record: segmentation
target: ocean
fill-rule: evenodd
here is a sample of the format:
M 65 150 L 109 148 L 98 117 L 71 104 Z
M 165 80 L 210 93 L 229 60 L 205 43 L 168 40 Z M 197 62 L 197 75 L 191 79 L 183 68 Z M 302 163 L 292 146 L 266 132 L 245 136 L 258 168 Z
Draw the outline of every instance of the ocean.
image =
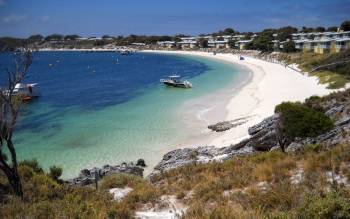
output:
M 205 122 L 201 123 L 201 113 L 205 112 L 207 105 L 201 105 L 199 100 L 236 85 L 244 79 L 244 71 L 231 64 L 201 57 L 150 53 L 135 53 L 126 57 L 113 52 L 37 52 L 25 82 L 37 84 L 42 96 L 29 103 L 23 104 L 19 119 L 14 136 L 14 141 L 19 160 L 36 158 L 46 171 L 52 165 L 63 167 L 63 178 L 69 178 L 78 175 L 81 169 L 108 164 L 114 165 L 123 162 L 135 161 L 140 158 L 144 159 L 148 165 L 147 174 L 162 157 L 164 153 L 182 146 L 189 140 L 195 138 L 201 138 L 201 133 L 207 131 Z M 187 89 L 169 88 L 161 84 L 158 80 L 172 74 L 178 74 L 182 76 L 193 84 L 193 88 Z M 9 55 L 1 54 L 0 59 L 0 67 L 9 66 L 10 59 Z M 1 67 L 0 84 L 6 84 L 5 70 Z M 192 103 L 196 103 L 197 108 L 186 109 Z M 199 126 L 193 125 L 196 119 Z

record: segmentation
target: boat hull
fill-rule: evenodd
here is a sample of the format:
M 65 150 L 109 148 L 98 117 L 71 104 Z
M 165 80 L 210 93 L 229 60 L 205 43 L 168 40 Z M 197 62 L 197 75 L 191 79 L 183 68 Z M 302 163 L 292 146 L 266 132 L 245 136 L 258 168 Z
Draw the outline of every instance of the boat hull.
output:
M 184 84 L 177 83 L 163 82 L 163 84 L 164 84 L 171 87 L 185 88 L 189 88 L 189 86 L 187 86 Z

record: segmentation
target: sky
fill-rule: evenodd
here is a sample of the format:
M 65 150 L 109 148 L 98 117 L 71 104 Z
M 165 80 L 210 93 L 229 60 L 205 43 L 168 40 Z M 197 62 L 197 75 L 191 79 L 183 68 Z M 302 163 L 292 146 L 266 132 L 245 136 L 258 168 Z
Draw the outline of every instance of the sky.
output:
M 0 36 L 27 37 L 33 34 L 49 35 L 54 33 L 67 34 L 77 34 L 83 36 L 100 36 L 105 34 L 114 36 L 135 34 L 154 35 L 165 35 L 180 34 L 196 35 L 202 33 L 211 33 L 229 27 L 242 32 L 249 31 L 255 32 L 268 28 L 276 28 L 289 25 L 298 27 L 307 26 L 315 27 L 320 26 L 338 26 L 345 20 L 350 20 L 350 0 L 216 0 L 178 0 L 174 1 L 164 0 L 0 0 Z

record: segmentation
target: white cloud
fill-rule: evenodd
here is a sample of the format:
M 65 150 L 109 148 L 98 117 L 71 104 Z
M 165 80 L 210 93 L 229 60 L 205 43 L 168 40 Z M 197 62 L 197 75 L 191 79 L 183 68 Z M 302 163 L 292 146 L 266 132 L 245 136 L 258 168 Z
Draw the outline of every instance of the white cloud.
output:
M 50 18 L 49 16 L 44 16 L 42 17 L 41 18 L 42 23 L 43 22 L 47 22 Z
M 8 16 L 6 16 L 2 18 L 2 21 L 5 23 L 10 23 L 22 21 L 26 19 L 28 17 L 24 15 L 11 14 Z

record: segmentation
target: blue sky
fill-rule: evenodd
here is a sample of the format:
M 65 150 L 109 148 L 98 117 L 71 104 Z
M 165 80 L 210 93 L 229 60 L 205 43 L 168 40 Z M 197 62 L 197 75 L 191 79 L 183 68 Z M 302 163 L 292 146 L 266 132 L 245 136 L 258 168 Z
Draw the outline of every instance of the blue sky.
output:
M 54 33 L 71 34 L 78 34 L 84 36 L 99 36 L 104 34 L 115 35 L 144 34 L 150 35 L 173 34 L 181 33 L 188 34 L 210 33 L 227 27 L 231 27 L 239 31 L 258 31 L 264 29 L 291 25 L 299 27 L 304 26 L 331 26 L 338 25 L 345 20 L 350 20 L 350 0 L 227 0 L 178 0 L 174 1 L 164 0 L 45 0 L 0 0 L 0 36 L 7 36 L 26 37 L 32 34 L 41 34 L 46 35 Z

